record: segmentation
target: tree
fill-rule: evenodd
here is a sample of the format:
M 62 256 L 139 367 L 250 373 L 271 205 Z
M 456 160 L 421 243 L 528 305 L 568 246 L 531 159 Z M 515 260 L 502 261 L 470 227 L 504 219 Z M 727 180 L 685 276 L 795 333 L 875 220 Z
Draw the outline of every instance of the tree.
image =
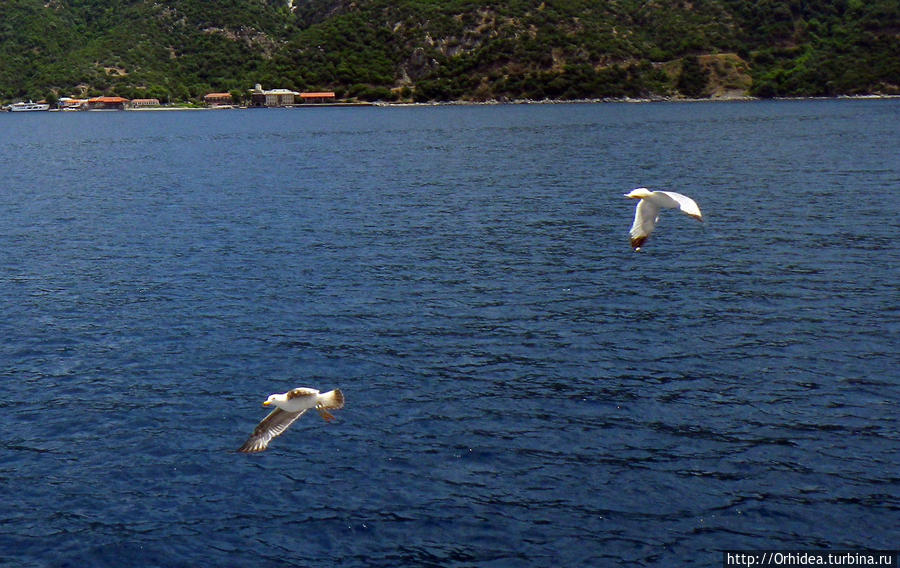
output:
M 704 95 L 709 79 L 709 71 L 702 67 L 697 56 L 689 56 L 682 59 L 682 68 L 675 87 L 685 96 L 693 98 L 698 98 Z

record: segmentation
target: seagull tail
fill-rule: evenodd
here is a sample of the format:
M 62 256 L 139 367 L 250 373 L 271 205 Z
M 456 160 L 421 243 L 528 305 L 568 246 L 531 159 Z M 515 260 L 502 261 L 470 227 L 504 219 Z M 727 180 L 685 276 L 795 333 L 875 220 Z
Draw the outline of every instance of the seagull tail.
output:
M 344 405 L 344 396 L 340 389 L 335 389 L 319 395 L 319 407 L 325 409 L 341 409 Z

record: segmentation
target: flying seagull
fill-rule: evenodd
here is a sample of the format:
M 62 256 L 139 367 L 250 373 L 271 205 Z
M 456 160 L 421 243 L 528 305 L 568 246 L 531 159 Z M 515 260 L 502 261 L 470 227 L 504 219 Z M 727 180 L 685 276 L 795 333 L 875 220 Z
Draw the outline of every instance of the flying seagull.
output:
M 701 211 L 694 200 L 684 195 L 678 193 L 665 191 L 650 191 L 646 188 L 636 188 L 624 197 L 640 200 L 636 207 L 634 221 L 630 230 L 631 244 L 635 251 L 639 251 L 654 229 L 659 219 L 658 215 L 661 208 L 671 209 L 676 208 L 702 222 Z
M 251 435 L 238 451 L 248 453 L 264 451 L 272 439 L 283 433 L 288 427 L 308 410 L 314 407 L 326 422 L 331 422 L 335 417 L 327 411 L 342 408 L 344 404 L 344 397 L 341 391 L 337 389 L 322 393 L 315 389 L 302 387 L 293 389 L 283 394 L 271 394 L 263 404 L 265 406 L 277 406 L 256 427 Z

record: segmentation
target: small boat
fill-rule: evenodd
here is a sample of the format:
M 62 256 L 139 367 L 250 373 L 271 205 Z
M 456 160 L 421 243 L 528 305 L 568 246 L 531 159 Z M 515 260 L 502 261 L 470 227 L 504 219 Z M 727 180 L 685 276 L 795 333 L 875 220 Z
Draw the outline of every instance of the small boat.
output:
M 28 103 L 20 102 L 15 103 L 9 106 L 9 110 L 12 112 L 24 112 L 45 111 L 49 111 L 50 105 L 46 103 L 36 103 L 29 101 Z

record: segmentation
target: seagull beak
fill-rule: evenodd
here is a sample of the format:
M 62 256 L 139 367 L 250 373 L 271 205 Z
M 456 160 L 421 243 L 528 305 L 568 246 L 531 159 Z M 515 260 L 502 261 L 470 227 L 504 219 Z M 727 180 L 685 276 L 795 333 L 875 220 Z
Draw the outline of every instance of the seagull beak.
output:
M 269 406 L 273 403 L 269 400 L 267 400 L 262 403 L 263 406 Z

